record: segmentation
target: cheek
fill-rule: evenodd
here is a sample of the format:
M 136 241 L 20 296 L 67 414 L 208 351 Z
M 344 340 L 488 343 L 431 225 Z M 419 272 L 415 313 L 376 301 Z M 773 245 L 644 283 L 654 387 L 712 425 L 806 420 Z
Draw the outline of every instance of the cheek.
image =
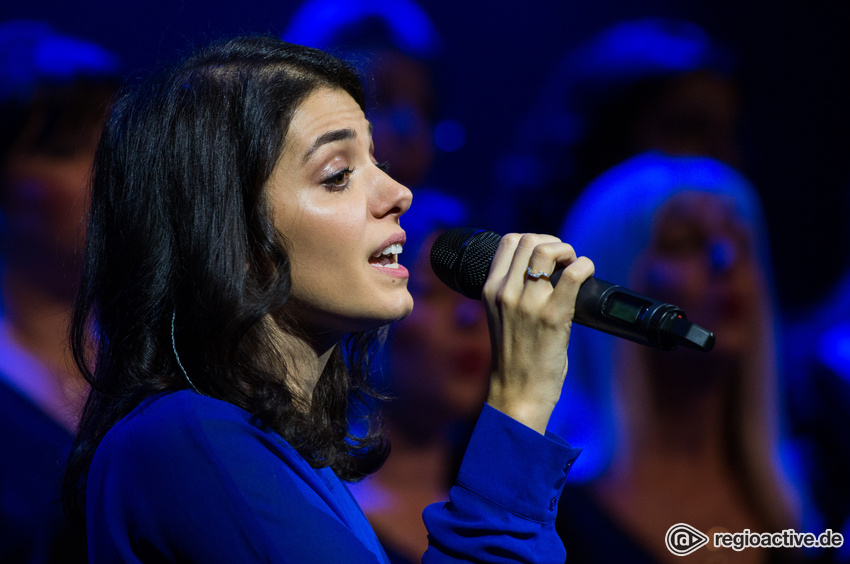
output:
M 296 292 L 306 289 L 334 286 L 338 283 L 345 283 L 347 270 L 362 261 L 363 249 L 357 246 L 363 239 L 363 219 L 356 214 L 357 209 L 354 205 L 337 207 L 322 207 L 303 202 L 295 202 L 282 212 L 280 220 L 275 222 L 278 229 L 282 232 L 288 243 L 289 255 L 292 266 L 293 285 Z
M 37 161 L 20 163 L 16 166 L 12 166 L 5 183 L 8 191 L 6 203 L 9 210 L 9 217 L 17 220 L 21 229 L 35 229 L 61 244 L 68 244 L 72 249 L 81 238 L 85 215 L 88 207 L 87 200 L 90 162 L 86 160 L 76 160 L 58 161 L 39 159 Z

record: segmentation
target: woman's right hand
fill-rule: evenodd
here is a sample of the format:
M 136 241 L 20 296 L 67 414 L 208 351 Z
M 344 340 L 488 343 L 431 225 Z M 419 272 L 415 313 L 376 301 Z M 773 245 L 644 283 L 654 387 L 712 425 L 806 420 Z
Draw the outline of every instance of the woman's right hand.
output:
M 567 349 L 578 289 L 594 272 L 594 265 L 587 257 L 578 257 L 571 246 L 550 235 L 513 234 L 503 236 L 491 265 L 489 275 L 482 291 L 487 311 L 492 351 L 492 370 L 488 404 L 527 426 L 543 434 L 560 395 L 567 369 Z M 558 267 L 565 268 L 554 288 L 546 275 L 535 279 L 527 272 L 551 274 Z

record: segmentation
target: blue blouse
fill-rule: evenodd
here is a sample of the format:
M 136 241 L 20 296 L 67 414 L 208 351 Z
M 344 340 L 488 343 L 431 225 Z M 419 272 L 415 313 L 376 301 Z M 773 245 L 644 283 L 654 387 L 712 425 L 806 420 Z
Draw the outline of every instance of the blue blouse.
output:
M 253 426 L 249 413 L 229 403 L 184 391 L 149 397 L 109 431 L 97 449 L 86 484 L 89 562 L 228 562 L 363 563 L 386 562 L 385 555 L 371 527 L 346 486 L 329 468 L 312 468 L 280 435 Z M 553 435 L 542 436 L 488 406 L 484 408 L 463 461 L 458 480 L 447 503 L 428 506 L 424 516 L 431 544 L 422 562 L 564 562 L 565 552 L 554 526 L 557 503 L 568 469 L 579 452 Z

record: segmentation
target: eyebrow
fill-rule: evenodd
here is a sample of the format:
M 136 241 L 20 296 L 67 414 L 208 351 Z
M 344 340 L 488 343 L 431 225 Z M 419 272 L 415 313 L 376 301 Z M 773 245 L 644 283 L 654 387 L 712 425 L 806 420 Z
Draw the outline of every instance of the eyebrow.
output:
M 322 134 L 314 141 L 305 154 L 302 159 L 302 163 L 306 163 L 313 154 L 322 146 L 331 143 L 356 138 L 357 135 L 354 129 L 348 128 L 329 131 Z M 373 131 L 373 124 L 369 121 L 368 126 L 369 135 L 371 136 Z

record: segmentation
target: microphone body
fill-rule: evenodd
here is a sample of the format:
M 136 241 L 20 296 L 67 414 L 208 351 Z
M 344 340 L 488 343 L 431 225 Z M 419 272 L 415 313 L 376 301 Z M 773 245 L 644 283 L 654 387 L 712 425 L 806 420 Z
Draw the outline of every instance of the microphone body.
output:
M 678 345 L 705 352 L 711 351 L 715 338 L 713 333 L 687 320 L 685 313 L 678 307 L 649 298 L 621 286 L 591 277 L 580 286 L 575 305 L 574 322 L 628 340 L 663 350 L 674 350 Z M 449 287 L 471 298 L 479 299 L 501 236 L 491 231 L 467 228 L 454 228 L 443 232 L 434 242 L 431 252 L 431 266 L 438 278 Z M 556 285 L 561 273 L 560 269 L 550 276 L 551 283 Z

